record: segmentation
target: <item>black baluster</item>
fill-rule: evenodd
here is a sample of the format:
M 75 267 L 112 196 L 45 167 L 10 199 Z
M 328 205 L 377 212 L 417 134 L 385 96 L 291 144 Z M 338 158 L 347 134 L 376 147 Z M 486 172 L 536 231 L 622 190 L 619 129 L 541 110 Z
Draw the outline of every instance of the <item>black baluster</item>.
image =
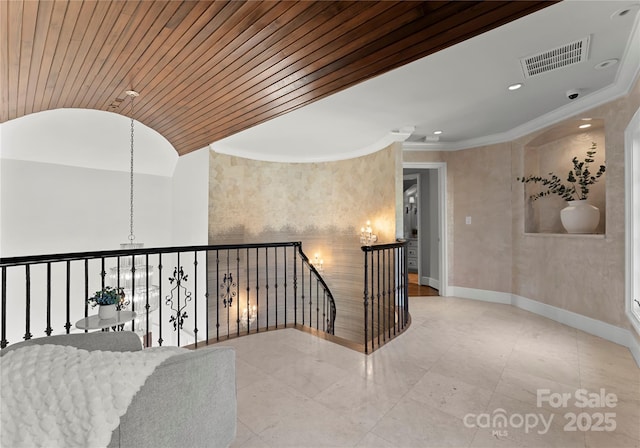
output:
M 162 261 L 162 255 L 160 252 L 158 255 L 158 261 L 159 293 L 159 334 L 158 343 L 161 347 L 163 342 L 162 333 L 162 327 L 163 323 L 162 316 L 163 303 L 162 294 L 162 268 L 163 270 Z
M 66 333 L 69 334 L 71 326 L 70 317 L 70 262 L 71 261 L 67 260 L 66 265 L 66 321 L 65 325 Z
M 375 280 L 374 269 L 375 261 L 373 252 L 371 252 L 371 261 L 370 266 L 371 270 L 370 274 L 371 288 L 370 298 L 371 304 L 370 302 L 371 308 L 371 332 L 372 336 L 371 343 L 371 351 L 373 352 L 375 349 L 374 343 L 375 345 L 374 321 L 375 323 L 374 316 L 374 310 L 375 306 L 374 305 L 376 291 L 375 293 Z M 379 270 L 379 264 L 378 267 Z
M 312 327 L 312 308 L 313 302 L 312 304 L 313 299 L 312 294 L 312 272 L 310 268 L 308 263 L 305 263 L 305 264 L 309 270 L 309 327 Z
M 369 298 L 368 285 L 368 255 L 366 251 L 364 253 L 364 316 L 364 346 L 365 354 L 368 354 L 368 327 L 367 323 L 368 315 L 368 302 Z
M 377 325 L 378 347 L 382 346 L 381 345 L 380 336 L 381 331 L 380 322 L 380 306 L 381 296 L 380 292 L 381 288 L 380 283 L 380 251 L 377 251 L 377 260 L 378 264 L 377 277 Z M 383 292 L 382 297 L 384 297 L 384 269 L 383 272 L 383 286 L 382 284 Z M 383 270 L 385 263 L 385 253 L 383 250 Z M 382 329 L 382 333 L 384 333 L 384 329 Z
M 259 332 L 259 248 L 256 247 L 256 253 L 255 251 L 256 257 L 256 332 Z M 247 310 L 248 316 L 250 312 L 248 308 Z
M 294 325 L 297 325 L 297 306 L 298 302 L 297 289 L 297 245 L 293 252 L 293 266 L 294 270 L 293 275 L 293 284 L 294 304 Z
M 1 292 L 2 314 L 1 318 L 2 320 L 2 331 L 0 343 L 0 348 L 5 348 L 8 344 L 6 337 L 6 324 L 7 320 L 6 299 L 7 296 L 6 291 L 6 281 L 7 283 L 6 267 L 2 265 L 1 269 L 2 285 Z
M 146 280 L 145 297 L 146 295 L 145 306 L 146 320 L 145 324 L 146 328 L 144 340 L 145 340 L 145 347 L 150 347 L 152 344 L 150 333 L 150 329 L 149 308 L 150 310 L 149 297 L 150 292 L 149 287 L 150 287 L 149 268 L 149 255 L 148 252 L 145 256 L 145 270 Z
M 182 278 L 180 271 L 182 269 L 180 259 L 180 252 L 177 252 L 177 261 L 178 273 L 176 285 L 177 285 L 176 289 L 177 293 L 177 308 L 176 306 L 177 312 L 176 317 L 178 325 L 176 326 L 177 332 L 177 346 L 180 347 L 180 341 L 181 327 L 179 324 L 181 306 L 180 301 L 181 297 L 180 290 L 181 290 L 180 286 Z
M 274 248 L 275 260 L 275 273 L 274 277 L 275 281 L 275 327 L 277 330 L 278 326 L 278 248 Z
M 30 332 L 30 325 L 31 293 L 31 289 L 30 266 L 28 263 L 25 267 L 26 292 L 26 298 L 25 296 L 26 304 L 26 311 L 25 332 L 24 339 L 27 340 L 31 339 L 32 335 Z
M 198 283 L 198 270 L 197 251 L 194 251 L 194 311 L 194 345 L 196 349 L 198 345 L 198 319 L 197 315 L 198 307 L 198 291 L 197 287 Z
M 209 304 L 210 306 L 209 299 L 210 295 L 209 294 L 209 252 L 207 249 L 205 252 L 205 274 L 206 272 L 205 281 L 205 321 L 206 325 L 205 330 L 206 334 L 205 335 L 205 344 L 208 345 L 209 343 Z
M 219 309 L 220 297 L 218 292 L 220 291 L 220 278 L 219 261 L 220 263 L 219 256 L 219 251 L 220 250 L 216 249 L 216 305 L 216 341 L 220 341 L 219 334 L 220 323 L 219 316 Z M 227 331 L 227 337 L 230 335 Z
M 52 332 L 51 321 L 51 263 L 47 261 L 47 288 L 46 297 L 47 303 L 46 310 L 47 316 L 46 320 L 47 324 L 45 331 L 46 335 L 50 336 Z
M 269 265 L 268 261 L 269 257 L 268 251 L 268 247 L 265 247 L 265 273 L 266 283 L 265 287 L 266 305 L 266 328 L 268 331 L 269 325 Z
M 246 260 L 246 296 L 247 318 L 247 334 L 250 334 L 250 261 L 249 263 L 250 256 L 250 252 L 248 247 L 245 254 Z M 239 265 L 238 268 L 239 270 Z

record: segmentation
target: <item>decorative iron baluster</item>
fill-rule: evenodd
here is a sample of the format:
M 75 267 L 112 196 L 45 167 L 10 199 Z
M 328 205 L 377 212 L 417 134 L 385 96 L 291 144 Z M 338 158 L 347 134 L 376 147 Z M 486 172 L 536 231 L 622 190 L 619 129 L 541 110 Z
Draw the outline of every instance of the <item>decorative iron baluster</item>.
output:
M 224 308 L 232 308 L 233 300 L 236 296 L 236 284 L 233 279 L 233 274 L 230 272 L 225 273 L 223 278 L 222 285 L 220 285 L 220 289 L 222 292 L 219 297 L 222 299 Z
M 192 293 L 184 286 L 182 284 L 188 281 L 188 274 L 185 274 L 182 266 L 174 267 L 173 276 L 168 278 L 171 285 L 176 284 L 170 291 L 170 293 L 166 298 L 166 305 L 168 305 L 173 312 L 169 322 L 173 324 L 174 331 L 176 331 L 183 328 L 184 320 L 189 317 L 186 311 L 184 311 L 187 306 L 187 302 L 192 301 Z M 180 300 L 180 291 L 184 292 L 184 304 L 181 305 Z M 177 306 L 174 302 L 174 291 L 176 294 Z

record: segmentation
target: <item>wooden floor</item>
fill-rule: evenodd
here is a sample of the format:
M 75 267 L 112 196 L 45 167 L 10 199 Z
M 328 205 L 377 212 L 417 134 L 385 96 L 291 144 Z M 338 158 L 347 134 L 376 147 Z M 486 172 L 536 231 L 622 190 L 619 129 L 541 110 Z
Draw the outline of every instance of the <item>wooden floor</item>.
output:
M 439 291 L 431 287 L 427 286 L 422 286 L 418 284 L 418 275 L 414 273 L 409 273 L 409 280 L 408 289 L 409 297 L 424 296 L 439 296 Z

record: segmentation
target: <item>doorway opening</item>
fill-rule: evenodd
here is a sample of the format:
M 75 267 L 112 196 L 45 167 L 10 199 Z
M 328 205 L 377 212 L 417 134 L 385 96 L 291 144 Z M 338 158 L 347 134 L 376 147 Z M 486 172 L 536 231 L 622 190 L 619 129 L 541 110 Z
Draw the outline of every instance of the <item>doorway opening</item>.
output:
M 398 223 L 403 230 L 402 237 L 408 241 L 409 296 L 431 296 L 438 295 L 445 296 L 447 287 L 446 244 L 446 164 L 442 163 L 403 163 L 402 224 Z

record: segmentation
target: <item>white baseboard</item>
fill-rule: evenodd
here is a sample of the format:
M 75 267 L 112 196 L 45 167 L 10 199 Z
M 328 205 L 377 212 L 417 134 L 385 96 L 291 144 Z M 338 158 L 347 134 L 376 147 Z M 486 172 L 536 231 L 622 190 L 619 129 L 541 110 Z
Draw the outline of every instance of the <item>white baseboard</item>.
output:
M 499 292 L 454 286 L 449 286 L 449 296 L 505 304 L 509 304 L 518 308 L 523 309 L 607 340 L 626 347 L 630 350 L 638 366 L 640 367 L 640 342 L 629 330 L 570 311 L 510 293 Z
M 449 296 L 471 299 L 504 304 L 512 304 L 511 298 L 513 296 L 509 293 L 498 292 L 478 289 L 454 286 L 449 285 Z
M 430 277 L 422 276 L 420 284 L 422 285 L 426 285 L 438 290 L 440 289 L 440 284 L 439 280 Z

